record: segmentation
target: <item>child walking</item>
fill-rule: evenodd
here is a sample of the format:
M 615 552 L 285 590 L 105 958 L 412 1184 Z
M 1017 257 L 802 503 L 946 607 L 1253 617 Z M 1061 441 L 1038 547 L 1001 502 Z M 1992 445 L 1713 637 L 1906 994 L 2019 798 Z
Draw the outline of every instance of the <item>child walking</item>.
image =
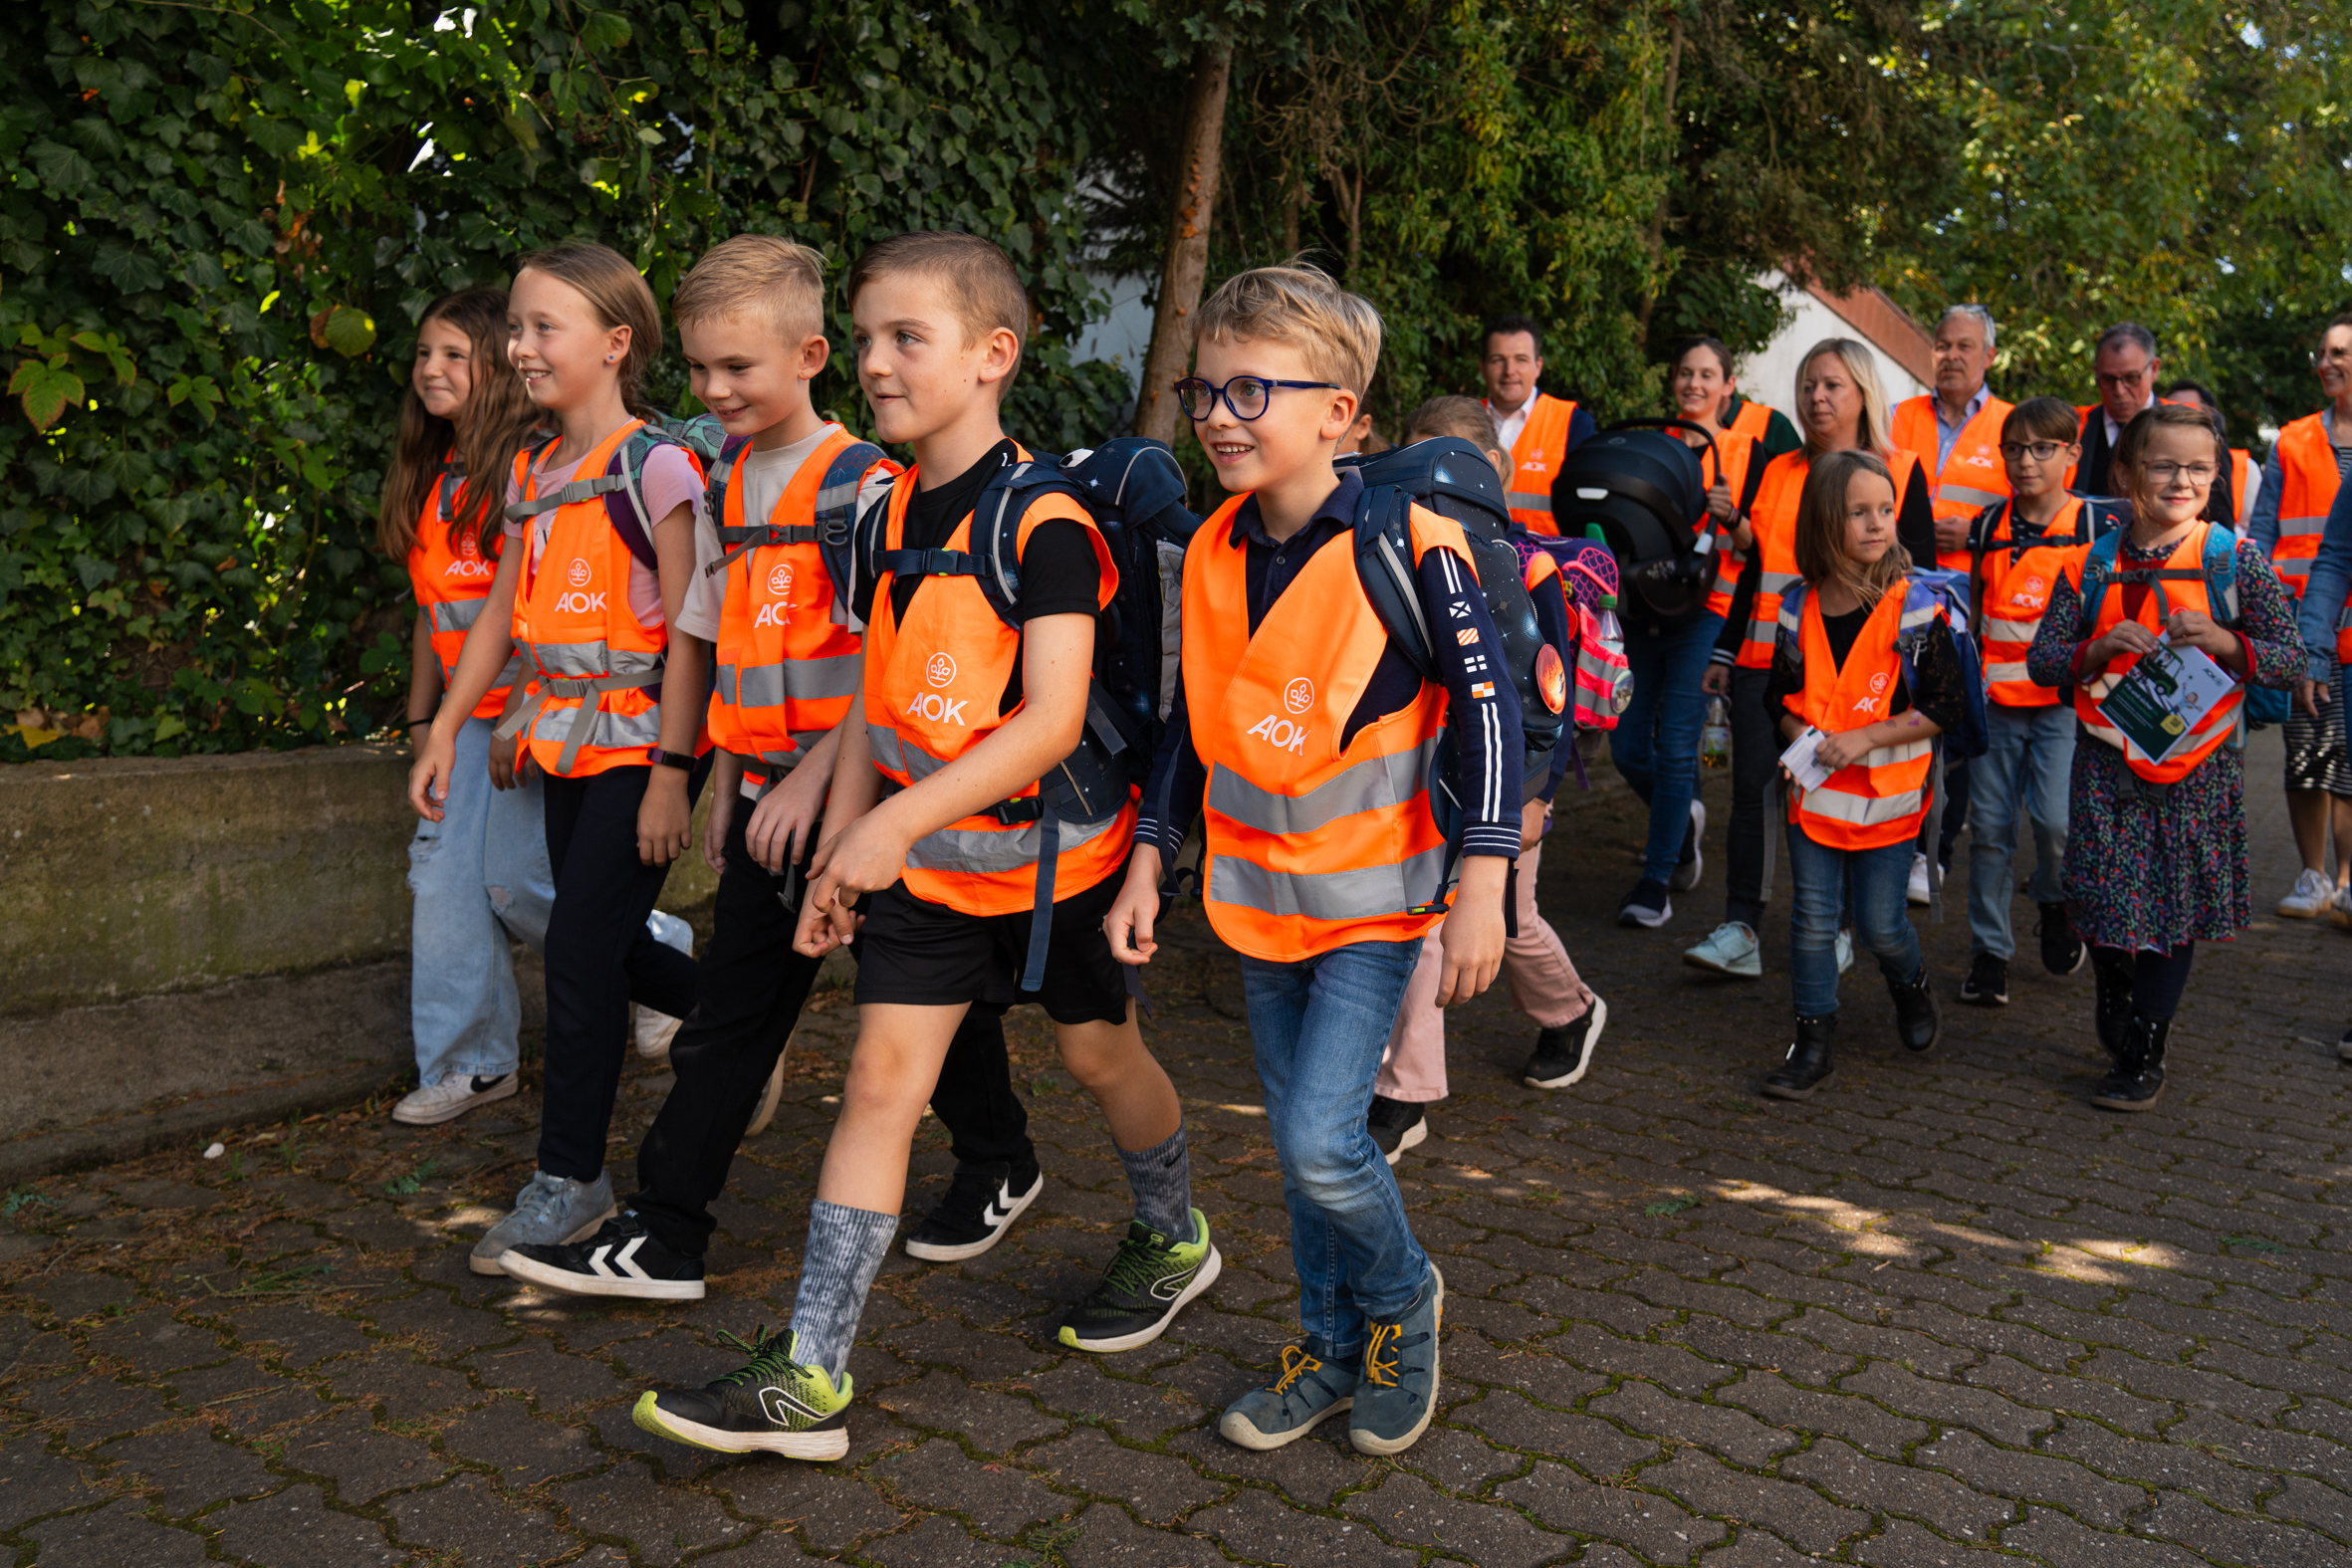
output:
M 1065 493 L 1038 493 L 1016 528 L 1021 583 L 1010 626 L 968 571 L 975 508 L 990 480 L 1029 455 L 1002 433 L 1000 402 L 1018 368 L 1030 306 L 1009 257 L 988 242 L 957 233 L 908 233 L 861 255 L 847 281 L 859 373 L 881 439 L 910 445 L 915 463 L 889 490 L 876 575 L 859 579 L 852 608 L 866 629 L 855 722 L 846 725 L 795 946 L 811 960 L 857 936 L 860 1029 L 818 1189 L 790 1332 L 758 1338 L 749 1365 L 703 1389 L 647 1392 L 635 1410 L 644 1429 L 699 1447 L 826 1460 L 847 1452 L 848 1358 L 865 1297 L 897 1226 L 912 1135 L 960 1024 L 972 1008 L 1037 1000 L 1054 1019 L 1063 1063 L 1101 1106 L 1135 1197 L 1135 1220 L 1098 1286 L 1064 1316 L 1058 1338 L 1074 1348 L 1112 1352 L 1151 1342 L 1223 1267 L 1201 1212 L 1191 1206 L 1187 1147 L 1175 1088 L 1143 1044 L 1101 927 L 1133 829 L 1132 798 L 1098 823 L 1060 823 L 1047 811 L 1039 782 L 1081 744 L 1097 619 L 1117 587 L 1109 553 L 1087 512 Z M 1053 900 L 1041 990 L 1020 991 L 1044 875 Z
M 1502 969 L 1516 1008 L 1535 1019 L 1539 1033 L 1520 1076 L 1529 1086 L 1549 1089 L 1571 1086 L 1586 1072 L 1609 1014 L 1605 1002 L 1583 985 L 1557 933 L 1541 915 L 1535 899 L 1543 836 L 1550 827 L 1552 801 L 1567 771 L 1574 738 L 1571 730 L 1555 750 L 1549 775 L 1521 812 L 1522 846 L 1513 878 L 1517 933 L 1506 940 Z M 1380 1067 L 1367 1120 L 1368 1131 L 1390 1165 L 1428 1137 L 1427 1106 L 1447 1097 L 1445 1013 L 1434 1002 L 1444 971 L 1443 944 L 1425 939 Z M 1466 440 L 1484 452 L 1500 478 L 1508 474 L 1492 414 L 1479 399 L 1444 395 L 1421 404 L 1407 421 L 1407 443 L 1443 436 Z M 1574 660 L 1576 637 L 1554 557 L 1540 549 L 1527 559 L 1527 583 L 1544 639 L 1568 661 Z
M 440 817 L 421 820 L 409 850 L 412 921 L 411 1022 L 420 1086 L 392 1106 L 395 1122 L 435 1125 L 518 1092 L 521 1004 L 510 957 L 509 933 L 540 943 L 553 897 L 537 779 L 514 769 L 514 746 L 491 737 L 517 672 L 511 659 L 471 711 L 455 716 L 453 765 Z M 488 603 L 502 533 L 490 526 L 500 504 L 501 479 L 537 415 L 506 354 L 508 301 L 504 290 L 468 289 L 434 300 L 423 316 L 378 521 L 378 543 L 387 555 L 404 560 L 418 604 L 406 725 L 409 735 L 435 722 L 469 628 Z
M 2118 443 L 2112 475 L 2134 510 L 2129 529 L 2098 546 L 2058 583 L 2027 659 L 2032 680 L 2045 686 L 2071 685 L 2078 737 L 2071 771 L 2065 885 L 2073 927 L 2091 946 L 2096 991 L 2095 1026 L 2112 1068 L 2091 1096 L 2093 1105 L 2126 1112 L 2150 1109 L 2164 1092 L 2168 1033 L 2187 984 L 2197 941 L 2227 941 L 2250 922 L 2240 749 L 2244 683 L 2286 689 L 2304 674 L 2305 650 L 2295 622 L 2296 605 L 2259 547 L 2202 519 L 2227 455 L 2207 413 L 2199 407 L 2157 403 L 2131 420 Z M 2118 678 L 2160 645 L 2198 648 L 2240 683 L 2189 730 L 2187 742 L 2161 763 L 2132 748 L 2098 708 Z
M 1828 776 L 1815 787 L 1802 786 L 1781 767 L 1789 787 L 1786 829 L 1792 890 L 1791 973 L 1797 1038 L 1761 1086 L 1769 1097 L 1806 1100 L 1833 1076 L 1840 968 L 1835 947 L 1848 888 L 1857 944 L 1876 957 L 1895 1008 L 1898 1042 L 1915 1054 L 1934 1046 L 1941 1018 L 1906 903 L 1913 843 L 1929 812 L 1934 738 L 1962 719 L 1968 674 L 1941 606 L 1912 610 L 1905 601 L 1911 555 L 1898 544 L 1896 477 L 1874 452 L 1850 450 L 1823 454 L 1807 475 L 1792 521 L 1792 556 L 1800 578 L 1783 591 L 1765 692 L 1784 746 L 1817 731 L 1816 761 Z M 1916 690 L 1899 653 L 1898 638 L 1916 639 Z
M 638 560 L 609 515 L 601 481 L 621 443 L 643 424 L 639 381 L 661 338 L 652 293 L 627 261 L 601 245 L 570 242 L 525 257 L 509 296 L 510 357 L 541 417 L 561 430 L 559 439 L 514 458 L 506 540 L 488 598 L 456 664 L 445 701 L 410 775 L 410 802 L 427 820 L 441 820 L 455 769 L 455 737 L 519 646 L 528 695 L 500 730 L 517 735 L 544 778 L 546 836 L 556 895 L 546 938 L 548 1016 L 543 1119 L 537 1169 L 509 1214 L 475 1243 L 469 1265 L 478 1273 L 501 1273 L 499 1258 L 517 1244 L 577 1240 L 614 1211 L 603 1148 L 629 1028 L 630 1000 L 682 1018 L 694 1007 L 695 963 L 652 937 L 645 924 L 671 863 L 688 845 L 706 678 L 704 644 L 673 626 L 693 569 L 693 516 L 704 476 L 685 449 L 664 443 L 645 453 L 638 482 L 646 513 L 637 520 L 655 564 Z
M 821 511 L 842 511 L 878 494 L 897 466 L 814 410 L 809 384 L 826 365 L 823 258 L 806 246 L 774 236 L 745 235 L 715 246 L 680 282 L 671 303 L 696 396 L 729 432 L 730 441 L 697 529 L 697 569 L 677 618 L 677 628 L 714 644 L 717 674 L 708 721 L 718 760 L 702 854 L 719 877 L 713 939 L 699 966 L 697 1005 L 669 1053 L 676 1080 L 638 1151 L 638 1191 L 586 1241 L 521 1244 L 499 1259 L 506 1274 L 573 1294 L 663 1300 L 702 1299 L 705 1257 L 716 1227 L 710 1210 L 776 1070 L 822 962 L 791 948 L 805 872 L 861 662 L 861 640 L 842 613 L 817 533 Z M 1013 1097 L 998 1013 L 975 1007 L 959 1031 L 933 1102 L 972 1166 L 982 1166 L 986 1198 L 929 1221 L 908 1244 L 967 1257 L 988 1249 L 1037 1196 L 1043 1181 L 1021 1106 Z
M 1310 266 L 1246 271 L 1226 283 L 1198 312 L 1197 373 L 1174 388 L 1231 499 L 1195 533 L 1184 563 L 1182 683 L 1147 797 L 1156 802 L 1107 923 L 1113 952 L 1129 965 L 1150 961 L 1161 869 L 1206 801 L 1202 900 L 1216 934 L 1239 952 L 1268 1122 L 1283 1169 L 1303 1339 L 1283 1351 L 1281 1376 L 1228 1408 L 1218 1429 L 1230 1442 L 1259 1451 L 1284 1447 L 1343 1411 L 1357 1450 L 1386 1456 L 1407 1450 L 1427 1428 L 1438 1392 L 1443 1280 L 1412 1232 L 1395 1179 L 1365 1126 L 1379 1065 L 1425 938 L 1447 912 L 1449 872 L 1459 857 L 1460 885 L 1445 923 L 1437 1006 L 1469 1000 L 1490 985 L 1503 959 L 1505 874 L 1522 849 L 1521 718 L 1514 686 L 1494 673 L 1501 646 L 1459 525 L 1416 506 L 1409 514 L 1410 573 L 1434 646 L 1444 683 L 1426 682 L 1391 641 L 1358 576 L 1352 537 L 1364 482 L 1331 462 L 1376 367 L 1382 328 L 1374 308 Z M 1427 758 L 1450 727 L 1466 820 L 1454 845 L 1435 817 L 1426 781 Z

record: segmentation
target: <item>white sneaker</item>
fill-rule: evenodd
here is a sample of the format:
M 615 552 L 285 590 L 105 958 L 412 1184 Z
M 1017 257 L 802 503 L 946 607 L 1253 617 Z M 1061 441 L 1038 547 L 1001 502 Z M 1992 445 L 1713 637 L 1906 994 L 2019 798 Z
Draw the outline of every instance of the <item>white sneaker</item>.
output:
M 1840 928 L 1836 935 L 1834 946 L 1837 964 L 1837 972 L 1841 977 L 1852 969 L 1854 961 L 1854 944 L 1850 930 Z
M 1689 891 L 1698 885 L 1705 864 L 1700 846 L 1706 828 L 1707 814 L 1704 802 L 1694 796 L 1690 805 L 1693 856 L 1689 862 L 1678 864 L 1670 876 L 1668 885 L 1672 891 Z
M 1915 852 L 1910 873 L 1907 894 L 1910 906 L 1927 906 L 1933 901 L 1928 858 L 1924 853 Z
M 461 1072 L 448 1073 L 438 1084 L 417 1089 L 402 1097 L 390 1111 L 393 1121 L 406 1125 L 423 1126 L 443 1124 L 478 1106 L 511 1097 L 519 1091 L 519 1073 L 513 1071 L 494 1077 L 483 1077 Z
M 1753 929 L 1743 922 L 1727 921 L 1717 927 L 1706 940 L 1684 953 L 1686 964 L 1741 978 L 1762 978 L 1760 943 Z
M 501 1257 L 510 1248 L 529 1243 L 566 1243 L 585 1239 L 616 1212 L 608 1170 L 589 1183 L 535 1171 L 533 1178 L 519 1191 L 514 1210 L 500 1220 L 473 1245 L 469 1257 L 469 1269 L 476 1274 L 504 1275 Z
M 2352 930 L 2352 885 L 2335 890 L 2328 907 L 2329 918 L 2337 925 L 2347 930 Z
M 636 1052 L 645 1059 L 658 1059 L 666 1056 L 682 1022 L 680 1018 L 632 1004 L 633 1034 Z M 692 928 L 684 919 L 656 909 L 647 916 L 647 929 L 655 940 L 687 956 L 692 957 Z
M 2290 893 L 2278 901 L 2276 908 L 2278 915 L 2299 919 L 2315 919 L 2327 910 L 2336 897 L 2336 890 L 2324 873 L 2305 868 L 2298 876 Z

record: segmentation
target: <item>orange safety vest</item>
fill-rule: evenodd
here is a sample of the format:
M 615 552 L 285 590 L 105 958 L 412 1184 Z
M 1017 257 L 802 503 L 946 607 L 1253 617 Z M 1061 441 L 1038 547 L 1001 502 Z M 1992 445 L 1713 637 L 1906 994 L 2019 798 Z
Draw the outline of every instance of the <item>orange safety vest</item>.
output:
M 544 548 L 525 560 L 513 611 L 513 637 L 529 669 L 526 700 L 497 730 L 501 737 L 523 732 L 531 756 L 545 772 L 557 777 L 586 778 L 624 766 L 647 766 L 660 738 L 659 685 L 666 660 L 667 624 L 643 625 L 630 607 L 628 589 L 632 557 L 612 525 L 600 492 L 554 507 Z M 633 418 L 604 439 L 578 464 L 576 485 L 602 475 L 615 449 L 643 423 Z M 524 505 L 535 499 L 538 479 L 527 450 L 514 463 Z M 519 547 L 530 550 L 529 530 Z
M 2241 536 L 2245 534 L 2255 498 L 2251 478 L 2253 473 L 2249 452 L 2245 449 L 2231 449 L 2235 531 Z
M 1342 750 L 1341 735 L 1389 645 L 1389 635 L 1360 585 L 1353 551 L 1341 540 L 1317 551 L 1251 633 L 1246 545 L 1232 541 L 1232 521 L 1245 496 L 1229 499 L 1197 532 L 1184 563 L 1182 669 L 1195 749 L 1208 771 L 1202 900 L 1216 934 L 1239 952 L 1271 962 L 1296 962 L 1354 942 L 1410 940 L 1424 935 L 1446 912 L 1449 850 L 1428 799 L 1427 784 L 1449 698 L 1443 686 L 1426 682 L 1410 706 L 1363 726 Z M 1472 560 L 1460 525 L 1415 505 L 1409 517 L 1414 561 L 1435 548 Z
M 452 547 L 448 504 L 455 497 L 459 480 L 446 467 L 442 479 L 433 487 L 423 507 L 406 564 L 415 598 L 429 617 L 431 647 L 441 666 L 444 692 L 451 682 L 467 634 L 480 615 L 496 574 L 495 560 L 484 557 L 475 538 L 469 536 Z M 469 717 L 495 719 L 500 715 L 522 666 L 519 652 L 510 656 L 508 664 Z
M 836 614 L 836 591 L 818 542 L 810 541 L 756 545 L 728 562 L 715 655 L 716 668 L 708 722 L 712 742 L 744 761 L 744 785 L 762 794 L 847 715 L 863 668 L 860 636 Z M 820 489 L 833 459 L 858 439 L 838 428 L 805 458 L 767 519 L 810 529 L 817 514 Z M 745 529 L 742 471 L 749 446 L 733 460 L 719 527 Z
M 2154 590 L 2145 597 L 2141 623 L 2160 633 L 2172 609 L 2194 608 L 2225 624 L 2235 620 L 2234 606 L 2216 611 L 2202 564 L 2208 532 L 2216 525 L 2203 521 L 2195 523 L 2159 568 L 2125 568 L 2119 563 L 2103 591 L 2097 623 L 2081 633 L 2086 642 L 2105 635 L 2123 621 L 2126 584 L 2146 580 Z M 2080 724 L 2093 736 L 2124 753 L 2129 768 L 2138 778 L 2165 784 L 2184 779 L 2236 733 L 2243 696 L 2242 683 L 2215 705 L 2191 732 L 2196 744 L 2158 765 L 2129 750 L 2121 732 L 2103 721 L 2096 705 L 2141 656 L 2126 653 L 2110 661 L 2101 674 L 2075 685 L 2074 707 Z
M 1703 479 L 1710 490 L 1719 480 L 1730 488 L 1736 502 L 1744 495 L 1748 474 L 1762 437 L 1742 431 L 1737 424 L 1716 436 L 1714 450 L 1720 457 L 1720 469 L 1706 451 L 1701 453 Z M 1728 616 L 1745 557 L 1732 545 L 1733 530 L 1717 525 L 1714 530 L 1718 571 L 1706 605 L 1709 612 L 1720 617 Z M 1750 402 L 1743 406 L 1743 420 L 1749 411 L 1764 406 Z M 1766 420 L 1771 410 L 1764 408 Z
M 1538 392 L 1511 452 L 1513 471 L 1508 484 L 1507 504 L 1514 524 L 1540 535 L 1557 536 L 1557 528 L 1552 517 L 1551 488 L 1564 460 L 1566 435 L 1577 403 Z
M 1727 429 L 1760 443 L 1767 437 L 1773 411 L 1770 406 L 1753 399 L 1743 399 L 1740 410 Z
M 2296 597 L 2300 597 L 2341 481 L 2325 414 L 2315 414 L 2291 421 L 2280 430 L 2274 448 L 2282 474 L 2277 508 L 2278 534 L 2272 553 L 2273 569 Z
M 1003 709 L 1004 694 L 1023 652 L 1023 635 L 999 616 L 974 575 L 927 575 L 918 583 L 902 623 L 892 603 L 893 571 L 878 570 L 864 647 L 864 719 L 872 763 L 893 787 L 910 787 L 981 744 L 1021 708 Z M 919 838 L 906 855 L 903 883 L 915 897 L 978 917 L 1028 912 L 1035 907 L 1045 827 L 1035 816 L 1011 821 L 994 809 L 960 819 Z M 1132 797 L 1117 814 L 1094 824 L 1058 823 L 1053 897 L 1058 903 L 1095 886 L 1120 870 L 1131 845 L 1136 810 Z M 1118 584 L 1116 567 L 1092 518 L 1067 495 L 1047 492 L 1032 502 L 1017 528 L 1017 556 L 1040 523 L 1060 518 L 1085 528 L 1100 569 L 1098 608 L 1108 608 Z M 905 512 L 918 488 L 918 470 L 910 468 L 892 487 L 887 503 L 883 552 L 903 549 Z M 949 552 L 970 553 L 972 520 L 968 514 L 942 547 Z M 1034 780 L 1011 798 L 1034 801 L 1040 789 Z
M 1985 405 L 1965 424 L 1931 486 L 1932 510 L 1937 519 L 1975 516 L 1988 506 L 2007 498 L 2010 493 L 1999 448 L 2001 425 L 2013 405 L 1989 395 Z M 1934 393 L 1903 400 L 1892 414 L 1892 444 L 1923 454 L 1940 448 L 1940 418 Z M 1939 551 L 1937 563 L 1946 569 L 1966 570 L 1970 564 L 1966 548 L 1959 551 Z
M 1901 674 L 1896 637 L 1943 613 L 1933 604 L 1907 614 L 1904 604 L 1907 579 L 1897 579 L 1879 600 L 1840 667 L 1834 661 L 1815 593 L 1791 590 L 1799 602 L 1795 616 L 1782 616 L 1781 626 L 1793 618 L 1806 680 L 1802 691 L 1784 699 L 1784 707 L 1825 735 L 1859 728 L 1888 719 Z M 1872 749 L 1856 762 L 1836 772 L 1817 788 L 1796 791 L 1789 799 L 1789 819 L 1819 845 L 1848 851 L 1872 849 L 1913 840 L 1928 810 L 1933 738 L 1925 738 Z
M 1804 449 L 1778 456 L 1766 466 L 1751 516 L 1760 563 L 1760 580 L 1737 664 L 1742 668 L 1769 668 L 1782 595 L 1798 580 L 1793 544 L 1796 515 L 1810 463 Z M 1897 446 L 1881 455 L 1895 479 L 1897 508 L 1899 512 L 1919 462 L 1914 452 Z
M 2088 550 L 2088 540 L 2072 543 L 2080 538 L 2083 500 L 2069 496 L 2036 545 L 2012 553 L 2009 503 L 2001 503 L 1973 602 L 1981 605 L 1983 657 L 1988 701 L 2011 708 L 2049 707 L 2058 703 L 2057 689 L 2035 685 L 2026 674 L 2026 655 L 2043 621 L 2054 583 L 2062 573 L 2078 581 L 2080 564 Z

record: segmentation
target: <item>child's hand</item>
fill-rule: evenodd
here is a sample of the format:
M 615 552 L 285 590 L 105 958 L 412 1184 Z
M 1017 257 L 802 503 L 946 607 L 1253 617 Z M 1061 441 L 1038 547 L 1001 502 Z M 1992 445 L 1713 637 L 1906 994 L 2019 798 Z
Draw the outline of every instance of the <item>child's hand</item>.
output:
M 448 797 L 450 780 L 454 766 L 454 744 L 452 738 L 442 735 L 436 723 L 418 747 L 408 784 L 408 799 L 413 809 L 426 820 L 440 822 L 444 817 L 442 804 Z
M 488 774 L 494 789 L 504 791 L 518 786 L 520 783 L 518 761 L 520 734 L 502 740 L 494 735 L 489 744 L 488 753 Z
M 2159 635 L 2137 620 L 2124 620 L 2107 633 L 2095 640 L 2088 651 L 2087 662 L 2103 665 L 2121 656 L 2132 654 L 2145 654 L 2159 647 Z
M 1935 519 L 1934 526 L 1936 545 L 1939 552 L 1956 552 L 1967 548 L 1972 519 L 1964 514 Z
M 781 874 L 787 865 L 799 861 L 817 831 L 830 782 L 828 770 L 805 764 L 794 769 L 757 803 L 747 824 L 747 846 L 754 860 L 773 874 Z
M 1157 951 L 1153 935 L 1159 900 L 1160 856 L 1155 846 L 1139 845 L 1133 851 L 1123 886 L 1105 918 L 1104 929 L 1113 958 L 1122 963 L 1138 966 L 1147 964 Z
M 669 865 L 691 845 L 691 801 L 687 791 L 688 775 L 681 770 L 656 765 L 652 770 L 637 817 L 637 841 L 642 865 Z
M 1728 696 L 1731 688 L 1732 666 L 1727 664 L 1711 662 L 1702 677 L 1701 686 L 1702 693 L 1709 696 Z
M 705 829 L 702 852 L 704 863 L 716 874 L 724 875 L 726 868 L 725 849 L 730 833 L 732 819 L 739 797 L 737 789 L 719 788 L 713 792 Z
M 1853 731 L 1840 734 L 1826 735 L 1817 745 L 1815 756 L 1822 766 L 1833 772 L 1851 766 L 1867 755 L 1871 748 L 1865 741 L 1865 731 Z
M 863 919 L 850 908 L 862 896 L 889 888 L 901 877 L 909 844 L 898 835 L 886 809 L 866 812 L 822 845 L 811 865 L 810 887 L 796 932 L 795 949 L 810 957 L 822 957 L 853 938 Z
M 1472 1000 L 1493 983 L 1501 967 L 1506 940 L 1506 926 L 1503 897 L 1510 862 L 1498 856 L 1478 855 L 1464 860 L 1460 886 L 1440 930 L 1445 963 L 1434 1004 L 1442 1008 Z
M 2208 613 L 2190 608 L 2174 610 L 2167 624 L 2167 630 L 2174 644 L 2197 647 L 2211 655 L 2219 655 L 2235 650 L 2238 644 L 2235 636 L 2218 625 Z
M 1548 828 L 1551 810 L 1551 803 L 1538 798 L 1527 802 L 1523 808 L 1522 831 L 1522 854 L 1537 845 Z

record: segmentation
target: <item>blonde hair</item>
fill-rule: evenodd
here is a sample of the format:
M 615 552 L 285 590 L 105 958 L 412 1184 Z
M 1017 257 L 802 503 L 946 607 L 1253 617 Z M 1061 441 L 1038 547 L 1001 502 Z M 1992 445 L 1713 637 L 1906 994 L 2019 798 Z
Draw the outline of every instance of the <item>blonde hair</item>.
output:
M 1431 398 L 1413 410 L 1406 424 L 1408 440 L 1441 436 L 1465 440 L 1483 452 L 1501 450 L 1502 443 L 1491 411 L 1478 399 L 1462 395 L 1450 394 Z
M 1328 274 L 1310 264 L 1294 261 L 1290 264 L 1249 270 L 1229 278 L 1199 310 L 1196 333 L 1198 340 L 1256 340 L 1282 343 L 1298 350 L 1312 376 L 1348 389 L 1362 402 L 1378 365 L 1383 330 L 1378 312 L 1367 300 L 1340 287 Z
M 1017 376 L 1032 318 L 1032 307 L 1016 267 L 1005 251 L 983 238 L 956 231 L 914 231 L 885 239 L 867 248 L 853 264 L 846 279 L 846 301 L 852 308 L 859 291 L 882 276 L 916 273 L 943 287 L 949 310 L 963 330 L 967 347 L 1000 330 L 1013 333 L 1017 344 L 1012 367 L 997 385 L 1000 398 Z
M 680 327 L 716 319 L 745 319 L 767 328 L 781 343 L 793 347 L 824 332 L 823 257 L 811 247 L 783 237 L 745 233 L 729 239 L 707 251 L 678 284 L 671 301 L 671 317 Z
M 1859 448 L 1885 457 L 1891 450 L 1891 416 L 1870 349 L 1858 340 L 1833 336 L 1815 343 L 1800 360 L 1796 382 L 1796 407 L 1804 408 L 1803 382 L 1813 363 L 1824 355 L 1838 358 L 1860 392 L 1863 405 L 1857 432 Z M 1818 458 L 1822 452 L 1808 426 L 1804 439 L 1807 458 Z
M 642 375 L 663 341 L 658 307 L 649 285 L 623 256 L 598 242 L 571 241 L 531 252 L 519 262 L 517 272 L 538 271 L 571 287 L 588 303 L 604 329 L 629 328 L 629 344 L 615 366 L 621 400 L 629 412 L 640 419 L 653 417 L 654 411 L 641 394 Z
M 1896 483 L 1886 463 L 1872 452 L 1843 451 L 1825 455 L 1810 466 L 1799 500 L 1793 544 L 1799 573 L 1815 588 L 1836 580 L 1851 588 L 1866 606 L 1872 605 L 1913 566 L 1907 551 L 1899 544 L 1893 544 L 1879 560 L 1865 566 L 1847 552 L 1849 492 L 1854 479 L 1867 473 L 1882 479 L 1894 493 Z

